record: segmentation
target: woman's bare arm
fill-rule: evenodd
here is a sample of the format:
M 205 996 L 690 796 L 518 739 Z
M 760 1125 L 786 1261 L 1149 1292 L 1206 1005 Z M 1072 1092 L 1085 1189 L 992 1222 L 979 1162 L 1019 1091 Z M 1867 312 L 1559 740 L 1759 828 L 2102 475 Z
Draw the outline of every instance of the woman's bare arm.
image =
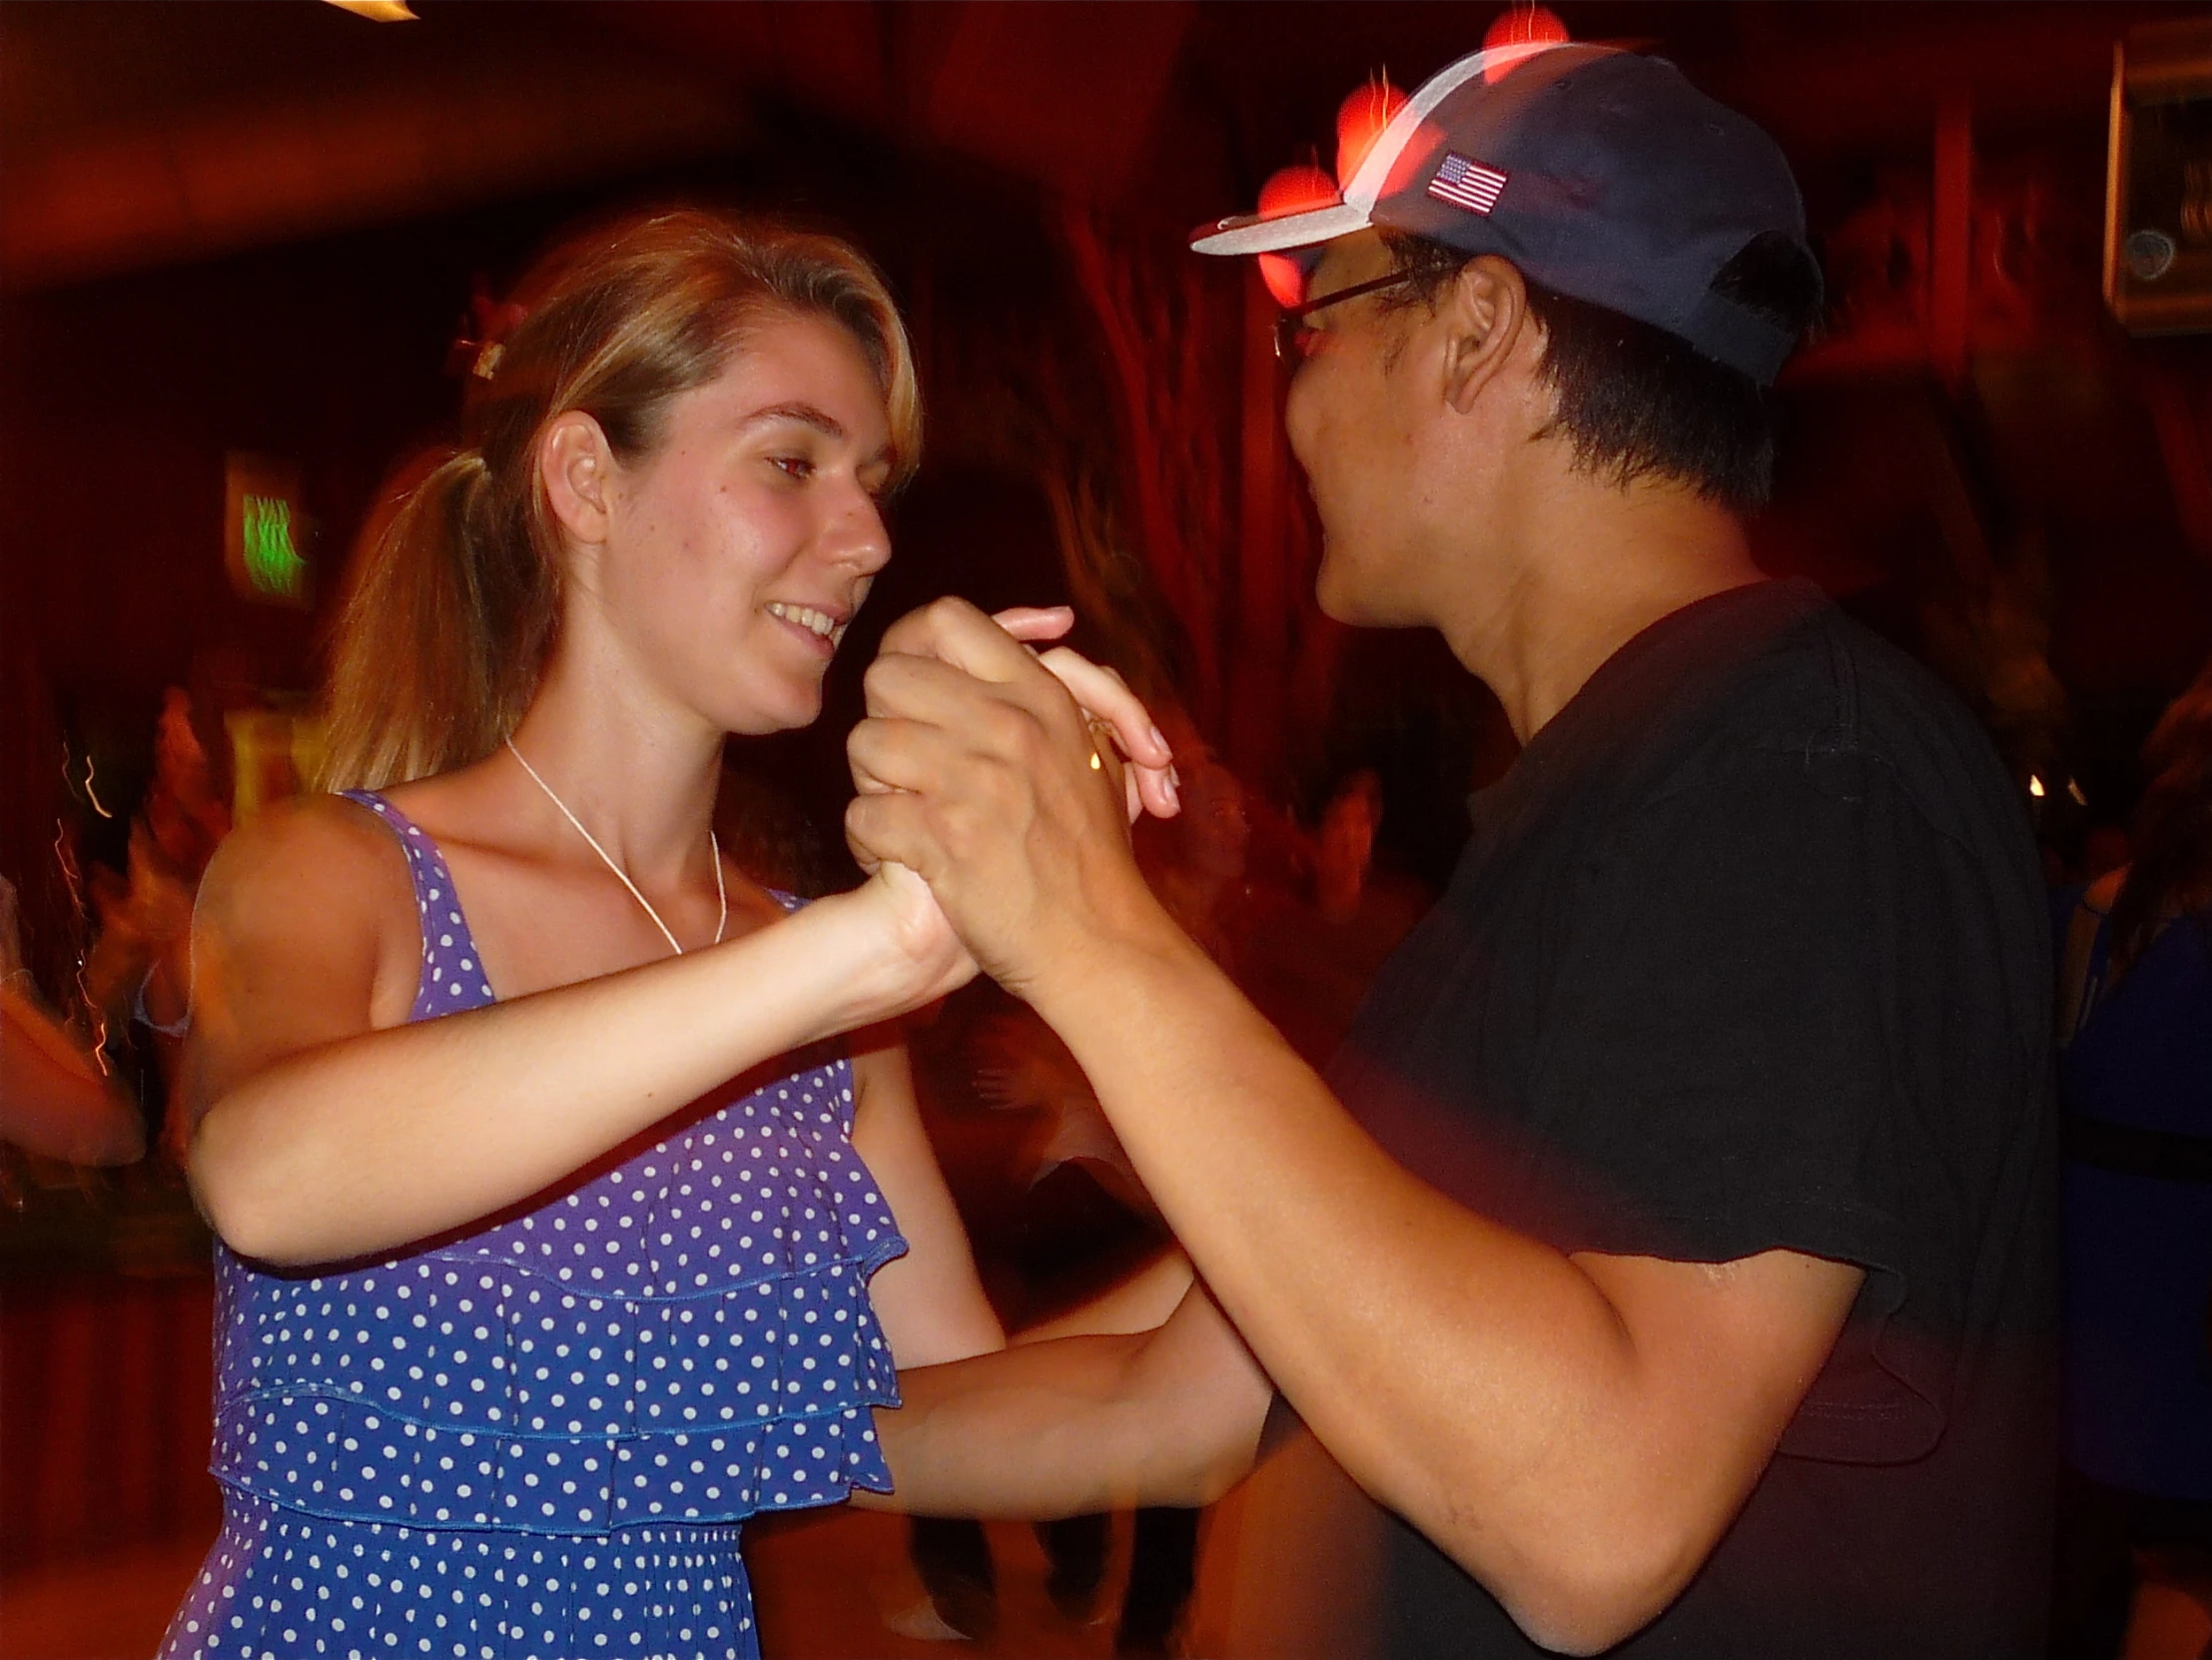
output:
M 208 871 L 195 922 L 196 1021 L 186 1060 L 186 1096 L 197 1118 L 191 1162 L 193 1187 L 213 1226 L 242 1254 L 300 1264 L 371 1254 L 469 1223 L 521 1201 L 633 1137 L 722 1082 L 786 1051 L 938 996 L 970 971 L 912 882 L 839 896 L 725 945 L 434 1021 L 406 1023 L 420 958 L 415 906 L 397 845 L 364 811 L 327 800 L 265 817 L 233 835 Z
M 870 1290 L 899 1368 L 903 1407 L 877 1411 L 877 1426 L 897 1484 L 892 1495 L 854 1494 L 860 1506 L 939 1515 L 1058 1516 L 1133 1503 L 1203 1503 L 1247 1469 L 1272 1390 L 1239 1339 L 1202 1290 L 1193 1290 L 1187 1259 L 1171 1247 L 1106 1297 L 1085 1304 L 1010 1350 L 975 1269 L 968 1240 L 920 1120 L 905 1052 L 888 1043 L 858 1057 L 855 1142 L 911 1247 L 876 1274 Z
M 856 1504 L 920 1514 L 1051 1518 L 1148 1504 L 1198 1505 L 1211 1502 L 1249 1470 L 1272 1395 L 1272 1386 L 1202 1286 L 1193 1285 L 1173 1315 L 1153 1332 L 1073 1336 L 1015 1346 L 1001 1352 L 901 1374 L 902 1408 L 877 1410 L 876 1423 L 896 1484 L 891 1495 L 855 1495 Z
M 870 1281 L 871 1299 L 903 1376 L 910 1370 L 1003 1349 L 1007 1338 L 977 1273 L 968 1238 L 921 1121 L 905 1049 L 889 1041 L 865 1049 L 855 1060 L 856 1106 L 853 1145 L 876 1182 L 910 1247 L 905 1255 L 884 1265 Z
M 1143 1333 L 1161 1326 L 1178 1309 L 1196 1277 L 1188 1257 L 1177 1245 L 1165 1244 L 1100 1292 L 1040 1322 L 1024 1326 L 1009 1339 L 1018 1344 L 1042 1342 L 1075 1335 Z

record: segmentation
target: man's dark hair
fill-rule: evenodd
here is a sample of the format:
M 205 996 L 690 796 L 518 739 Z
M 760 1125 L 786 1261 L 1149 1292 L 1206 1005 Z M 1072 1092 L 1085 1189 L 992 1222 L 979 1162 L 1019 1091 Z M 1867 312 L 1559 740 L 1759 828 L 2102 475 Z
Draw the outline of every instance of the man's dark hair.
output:
M 1774 439 L 1769 393 L 1748 376 L 1702 355 L 1686 341 L 1657 327 L 1544 287 L 1523 275 L 1531 313 L 1546 334 L 1544 377 L 1558 395 L 1555 418 L 1543 435 L 1565 435 L 1578 467 L 1625 484 L 1647 474 L 1676 479 L 1736 511 L 1751 511 L 1766 503 L 1772 488 Z M 1812 326 L 1820 307 L 1821 279 L 1809 255 L 1789 237 L 1770 231 L 1748 244 L 1716 275 L 1713 290 L 1798 336 Z M 1420 238 L 1385 231 L 1384 240 L 1411 281 L 1401 305 L 1417 300 L 1432 307 L 1472 256 Z

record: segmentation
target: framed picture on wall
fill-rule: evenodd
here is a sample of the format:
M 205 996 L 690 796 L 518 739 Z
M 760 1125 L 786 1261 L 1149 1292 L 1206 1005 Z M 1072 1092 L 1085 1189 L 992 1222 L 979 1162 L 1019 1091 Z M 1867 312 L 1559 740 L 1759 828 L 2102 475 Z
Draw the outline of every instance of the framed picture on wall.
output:
M 2212 17 L 2199 17 L 2133 28 L 2116 51 L 2112 93 L 2104 268 L 2104 295 L 2117 320 L 2133 334 L 2161 334 L 2212 330 Z

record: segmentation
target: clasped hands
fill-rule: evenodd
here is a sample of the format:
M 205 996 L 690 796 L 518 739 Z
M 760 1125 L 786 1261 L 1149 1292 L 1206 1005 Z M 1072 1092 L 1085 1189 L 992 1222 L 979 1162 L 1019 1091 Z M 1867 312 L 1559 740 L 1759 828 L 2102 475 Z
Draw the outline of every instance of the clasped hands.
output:
M 1143 810 L 1169 817 L 1179 809 L 1172 753 L 1138 699 L 1114 672 L 1063 646 L 1038 651 L 1029 642 L 1059 639 L 1074 623 L 1067 607 L 1013 609 L 988 616 L 964 601 L 947 597 L 910 614 L 891 627 L 865 679 L 867 717 L 852 731 L 847 748 L 858 792 L 845 814 L 848 843 L 866 871 L 918 876 L 977 965 L 1019 995 L 1044 971 L 1104 932 L 1131 923 L 1150 903 L 1131 855 L 1127 828 Z

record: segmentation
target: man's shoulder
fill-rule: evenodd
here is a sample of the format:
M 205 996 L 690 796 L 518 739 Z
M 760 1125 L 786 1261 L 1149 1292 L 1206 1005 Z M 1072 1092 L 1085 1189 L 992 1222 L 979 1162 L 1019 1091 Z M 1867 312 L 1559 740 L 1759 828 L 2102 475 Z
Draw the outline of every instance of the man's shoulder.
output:
M 1824 598 L 1795 608 L 1782 625 L 1765 628 L 1759 645 L 1716 690 L 1711 722 L 1748 735 L 1761 734 L 1769 746 L 1801 745 L 1816 738 L 1879 749 L 1909 744 L 1916 735 L 1935 729 L 1980 733 L 1958 698 L 1921 663 Z
M 1891 797 L 1955 840 L 1977 840 L 2020 816 L 2010 779 L 1986 732 L 1957 696 L 1920 662 L 1826 601 L 1807 605 L 1785 626 L 1776 629 L 1678 725 L 1656 789 L 1751 787 L 1779 769 L 1804 776 L 1820 790 L 1852 798 Z

